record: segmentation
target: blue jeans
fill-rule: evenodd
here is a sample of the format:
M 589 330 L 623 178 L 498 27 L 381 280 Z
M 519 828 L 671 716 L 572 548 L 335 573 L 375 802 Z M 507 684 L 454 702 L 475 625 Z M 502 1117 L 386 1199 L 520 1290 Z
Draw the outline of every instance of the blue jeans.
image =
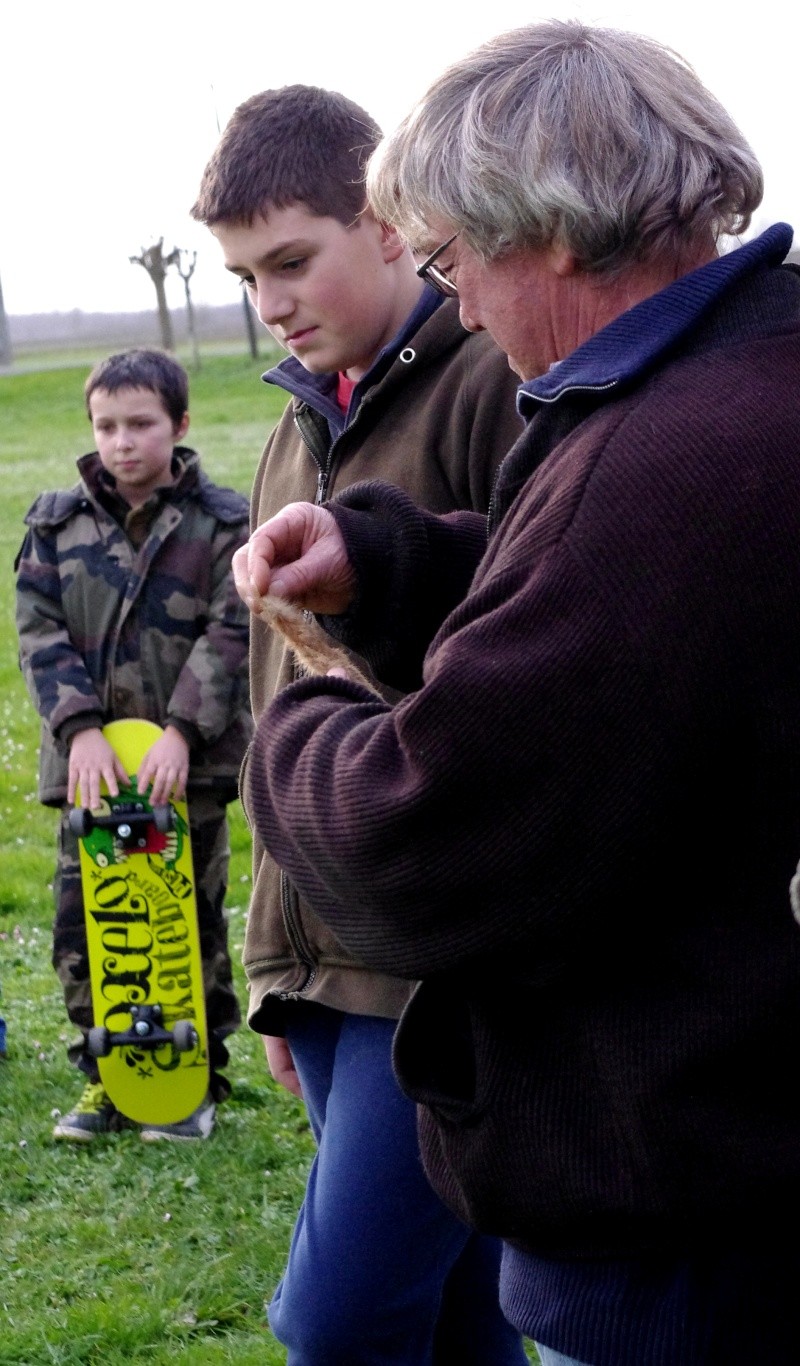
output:
M 415 1106 L 399 1091 L 390 1064 L 395 1021 L 346 1014 L 305 1002 L 287 1011 L 287 1038 L 302 1085 L 310 1121 L 318 1146 L 292 1240 L 286 1271 L 269 1308 L 269 1320 L 276 1337 L 288 1347 L 287 1366 L 434 1366 L 526 1366 L 520 1337 L 501 1314 L 497 1297 L 501 1243 L 473 1233 L 446 1209 L 428 1184 L 419 1158 Z

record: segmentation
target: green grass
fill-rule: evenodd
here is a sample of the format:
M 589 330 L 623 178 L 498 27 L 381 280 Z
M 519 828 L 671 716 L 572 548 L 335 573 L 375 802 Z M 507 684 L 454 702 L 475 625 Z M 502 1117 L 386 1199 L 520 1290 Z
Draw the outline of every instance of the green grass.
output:
M 52 1142 L 53 1114 L 68 1108 L 81 1090 L 80 1076 L 66 1062 L 65 1043 L 73 1037 L 49 960 L 56 817 L 35 800 L 37 722 L 17 667 L 12 562 L 22 538 L 24 512 L 42 488 L 67 487 L 74 479 L 74 459 L 92 444 L 82 404 L 83 366 L 0 376 L 2 498 L 0 502 L 0 552 L 7 571 L 0 577 L 0 882 L 0 1011 L 8 1022 L 8 1060 L 0 1065 L 0 1366 L 96 1366 L 171 1362 L 270 1366 L 286 1357 L 265 1326 L 264 1305 L 280 1275 L 313 1147 L 302 1107 L 269 1079 L 260 1040 L 244 1028 L 230 1042 L 233 1097 L 219 1112 L 217 1131 L 206 1145 L 143 1145 L 134 1131 L 101 1138 L 88 1151 Z M 258 381 L 266 360 L 208 356 L 192 382 L 192 441 L 212 478 L 248 493 L 263 440 L 284 405 L 283 395 Z M 249 841 L 239 805 L 232 809 L 232 863 L 228 905 L 232 954 L 242 1001 L 246 998 L 239 964 L 249 890 Z
M 270 1080 L 259 1039 L 244 1028 L 230 1040 L 232 1097 L 219 1111 L 217 1129 L 207 1145 L 143 1145 L 134 1131 L 103 1137 L 86 1150 L 52 1141 L 53 1114 L 67 1109 L 81 1091 L 80 1077 L 67 1063 L 65 1045 L 73 1036 L 49 961 L 56 818 L 35 797 L 38 724 L 17 666 L 12 562 L 23 536 L 23 515 L 38 492 L 74 482 L 74 459 L 92 445 L 82 401 L 82 382 L 93 358 L 83 366 L 62 367 L 0 376 L 0 475 L 0 554 L 6 569 L 0 580 L 0 905 L 0 1008 L 9 1029 L 8 1057 L 0 1073 L 0 1366 L 158 1366 L 179 1361 L 185 1366 L 278 1366 L 286 1357 L 265 1326 L 264 1306 L 281 1273 L 313 1146 L 302 1106 Z M 284 394 L 258 381 L 268 362 L 227 355 L 206 358 L 192 383 L 190 443 L 199 449 L 210 477 L 248 493 L 264 437 L 284 406 Z M 240 998 L 246 1000 L 240 960 L 250 882 L 249 840 L 239 804 L 231 808 L 232 866 L 227 904 L 231 950 Z

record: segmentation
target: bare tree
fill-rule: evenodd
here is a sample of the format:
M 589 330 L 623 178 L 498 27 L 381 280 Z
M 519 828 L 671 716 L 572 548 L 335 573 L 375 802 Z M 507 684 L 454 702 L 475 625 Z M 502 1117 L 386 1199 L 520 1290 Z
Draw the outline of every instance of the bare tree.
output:
M 175 247 L 169 258 L 176 268 L 183 281 L 187 314 L 187 327 L 192 347 L 194 369 L 199 370 L 201 365 L 196 331 L 194 310 L 191 296 L 190 281 L 195 269 L 197 257 L 197 251 L 191 252 L 191 260 L 189 250 Z
M 2 291 L 2 286 L 0 281 L 0 366 L 6 367 L 11 365 L 13 357 L 9 327 L 4 305 Z
M 250 354 L 253 359 L 257 359 L 259 354 L 257 334 L 253 315 L 254 311 L 246 290 L 242 289 L 242 294 L 245 326 L 247 334 Z
M 174 248 L 167 256 L 163 255 L 163 236 L 154 244 L 146 248 L 142 247 L 140 256 L 130 256 L 130 262 L 142 266 L 147 272 L 153 282 L 156 291 L 159 321 L 163 346 L 166 351 L 174 351 L 174 338 L 171 319 L 166 299 L 165 280 L 168 267 L 178 263 L 178 249 Z

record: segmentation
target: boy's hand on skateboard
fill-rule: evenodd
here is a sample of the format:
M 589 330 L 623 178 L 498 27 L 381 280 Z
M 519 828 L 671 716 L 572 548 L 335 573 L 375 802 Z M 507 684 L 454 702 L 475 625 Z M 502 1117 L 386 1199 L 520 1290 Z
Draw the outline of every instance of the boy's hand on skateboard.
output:
M 355 580 L 342 535 L 335 520 L 325 508 L 308 503 L 293 503 L 256 529 L 247 543 L 235 553 L 232 563 L 235 584 L 240 596 L 252 610 L 257 610 L 259 598 L 270 594 L 317 613 L 340 614 L 346 610 L 354 594 Z
M 182 799 L 185 795 L 189 766 L 189 746 L 182 734 L 174 727 L 167 725 L 162 736 L 151 746 L 141 763 L 137 775 L 137 789 L 140 794 L 145 794 L 152 783 L 149 799 L 153 806 L 166 805 L 171 798 Z
M 110 794 L 115 797 L 119 792 L 118 782 L 128 783 L 128 775 L 113 749 L 98 728 L 91 728 L 75 733 L 70 742 L 67 800 L 70 804 L 74 804 L 79 786 L 82 805 L 96 810 L 101 799 L 101 781 L 104 780 Z
M 272 1076 L 275 1081 L 293 1094 L 302 1099 L 302 1088 L 287 1041 L 284 1037 L 276 1036 L 264 1036 L 263 1041 L 269 1067 Z

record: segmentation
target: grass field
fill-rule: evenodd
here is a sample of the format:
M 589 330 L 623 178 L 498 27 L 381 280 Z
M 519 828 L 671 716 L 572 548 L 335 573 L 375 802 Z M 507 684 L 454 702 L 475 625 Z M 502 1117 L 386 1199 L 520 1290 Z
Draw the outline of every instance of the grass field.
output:
M 8 1022 L 8 1059 L 0 1067 L 0 1366 L 156 1366 L 179 1361 L 187 1366 L 274 1366 L 286 1357 L 265 1326 L 264 1305 L 279 1277 L 313 1148 L 302 1106 L 269 1079 L 259 1039 L 244 1028 L 230 1041 L 232 1098 L 220 1111 L 212 1141 L 185 1147 L 143 1144 L 134 1131 L 101 1138 L 87 1150 L 55 1143 L 51 1137 L 55 1113 L 68 1109 L 80 1091 L 80 1077 L 66 1062 L 65 1043 L 73 1037 L 49 961 L 55 816 L 35 800 L 37 720 L 18 671 L 13 616 L 14 558 L 22 538 L 24 514 L 38 491 L 72 484 L 75 457 L 91 447 L 91 433 L 82 405 L 83 366 L 0 376 L 0 557 L 0 807 L 0 1012 Z M 283 405 L 283 394 L 258 382 L 264 365 L 241 356 L 206 357 L 192 384 L 190 443 L 202 452 L 205 468 L 216 481 L 248 492 L 261 444 Z M 227 909 L 237 981 L 244 1001 L 240 956 L 249 892 L 249 845 L 239 806 L 232 810 L 232 865 Z
M 64 1044 L 72 1036 L 49 960 L 55 820 L 35 799 L 37 723 L 17 667 L 13 607 L 13 561 L 22 537 L 24 513 L 38 491 L 73 483 L 74 458 L 91 447 L 91 432 L 81 404 L 84 367 L 0 376 L 2 498 L 0 502 L 0 642 L 0 1011 L 8 1022 L 8 1060 L 0 1065 L 0 1364 L 19 1366 L 120 1366 L 124 1363 L 228 1363 L 267 1366 L 285 1359 L 265 1325 L 264 1304 L 279 1276 L 312 1149 L 302 1107 L 268 1080 L 259 1039 L 244 1029 L 231 1040 L 233 1097 L 220 1111 L 216 1135 L 204 1146 L 143 1145 L 134 1131 L 102 1138 L 87 1151 L 51 1141 L 54 1111 L 67 1109 L 80 1092 L 80 1078 L 67 1063 Z M 244 357 L 208 357 L 192 383 L 192 428 L 188 439 L 203 453 L 206 470 L 218 481 L 248 492 L 262 440 L 284 404 L 281 393 L 259 383 L 260 365 Z M 228 904 L 232 952 L 237 973 L 249 890 L 249 847 L 243 818 L 237 806 L 232 816 L 233 861 Z

